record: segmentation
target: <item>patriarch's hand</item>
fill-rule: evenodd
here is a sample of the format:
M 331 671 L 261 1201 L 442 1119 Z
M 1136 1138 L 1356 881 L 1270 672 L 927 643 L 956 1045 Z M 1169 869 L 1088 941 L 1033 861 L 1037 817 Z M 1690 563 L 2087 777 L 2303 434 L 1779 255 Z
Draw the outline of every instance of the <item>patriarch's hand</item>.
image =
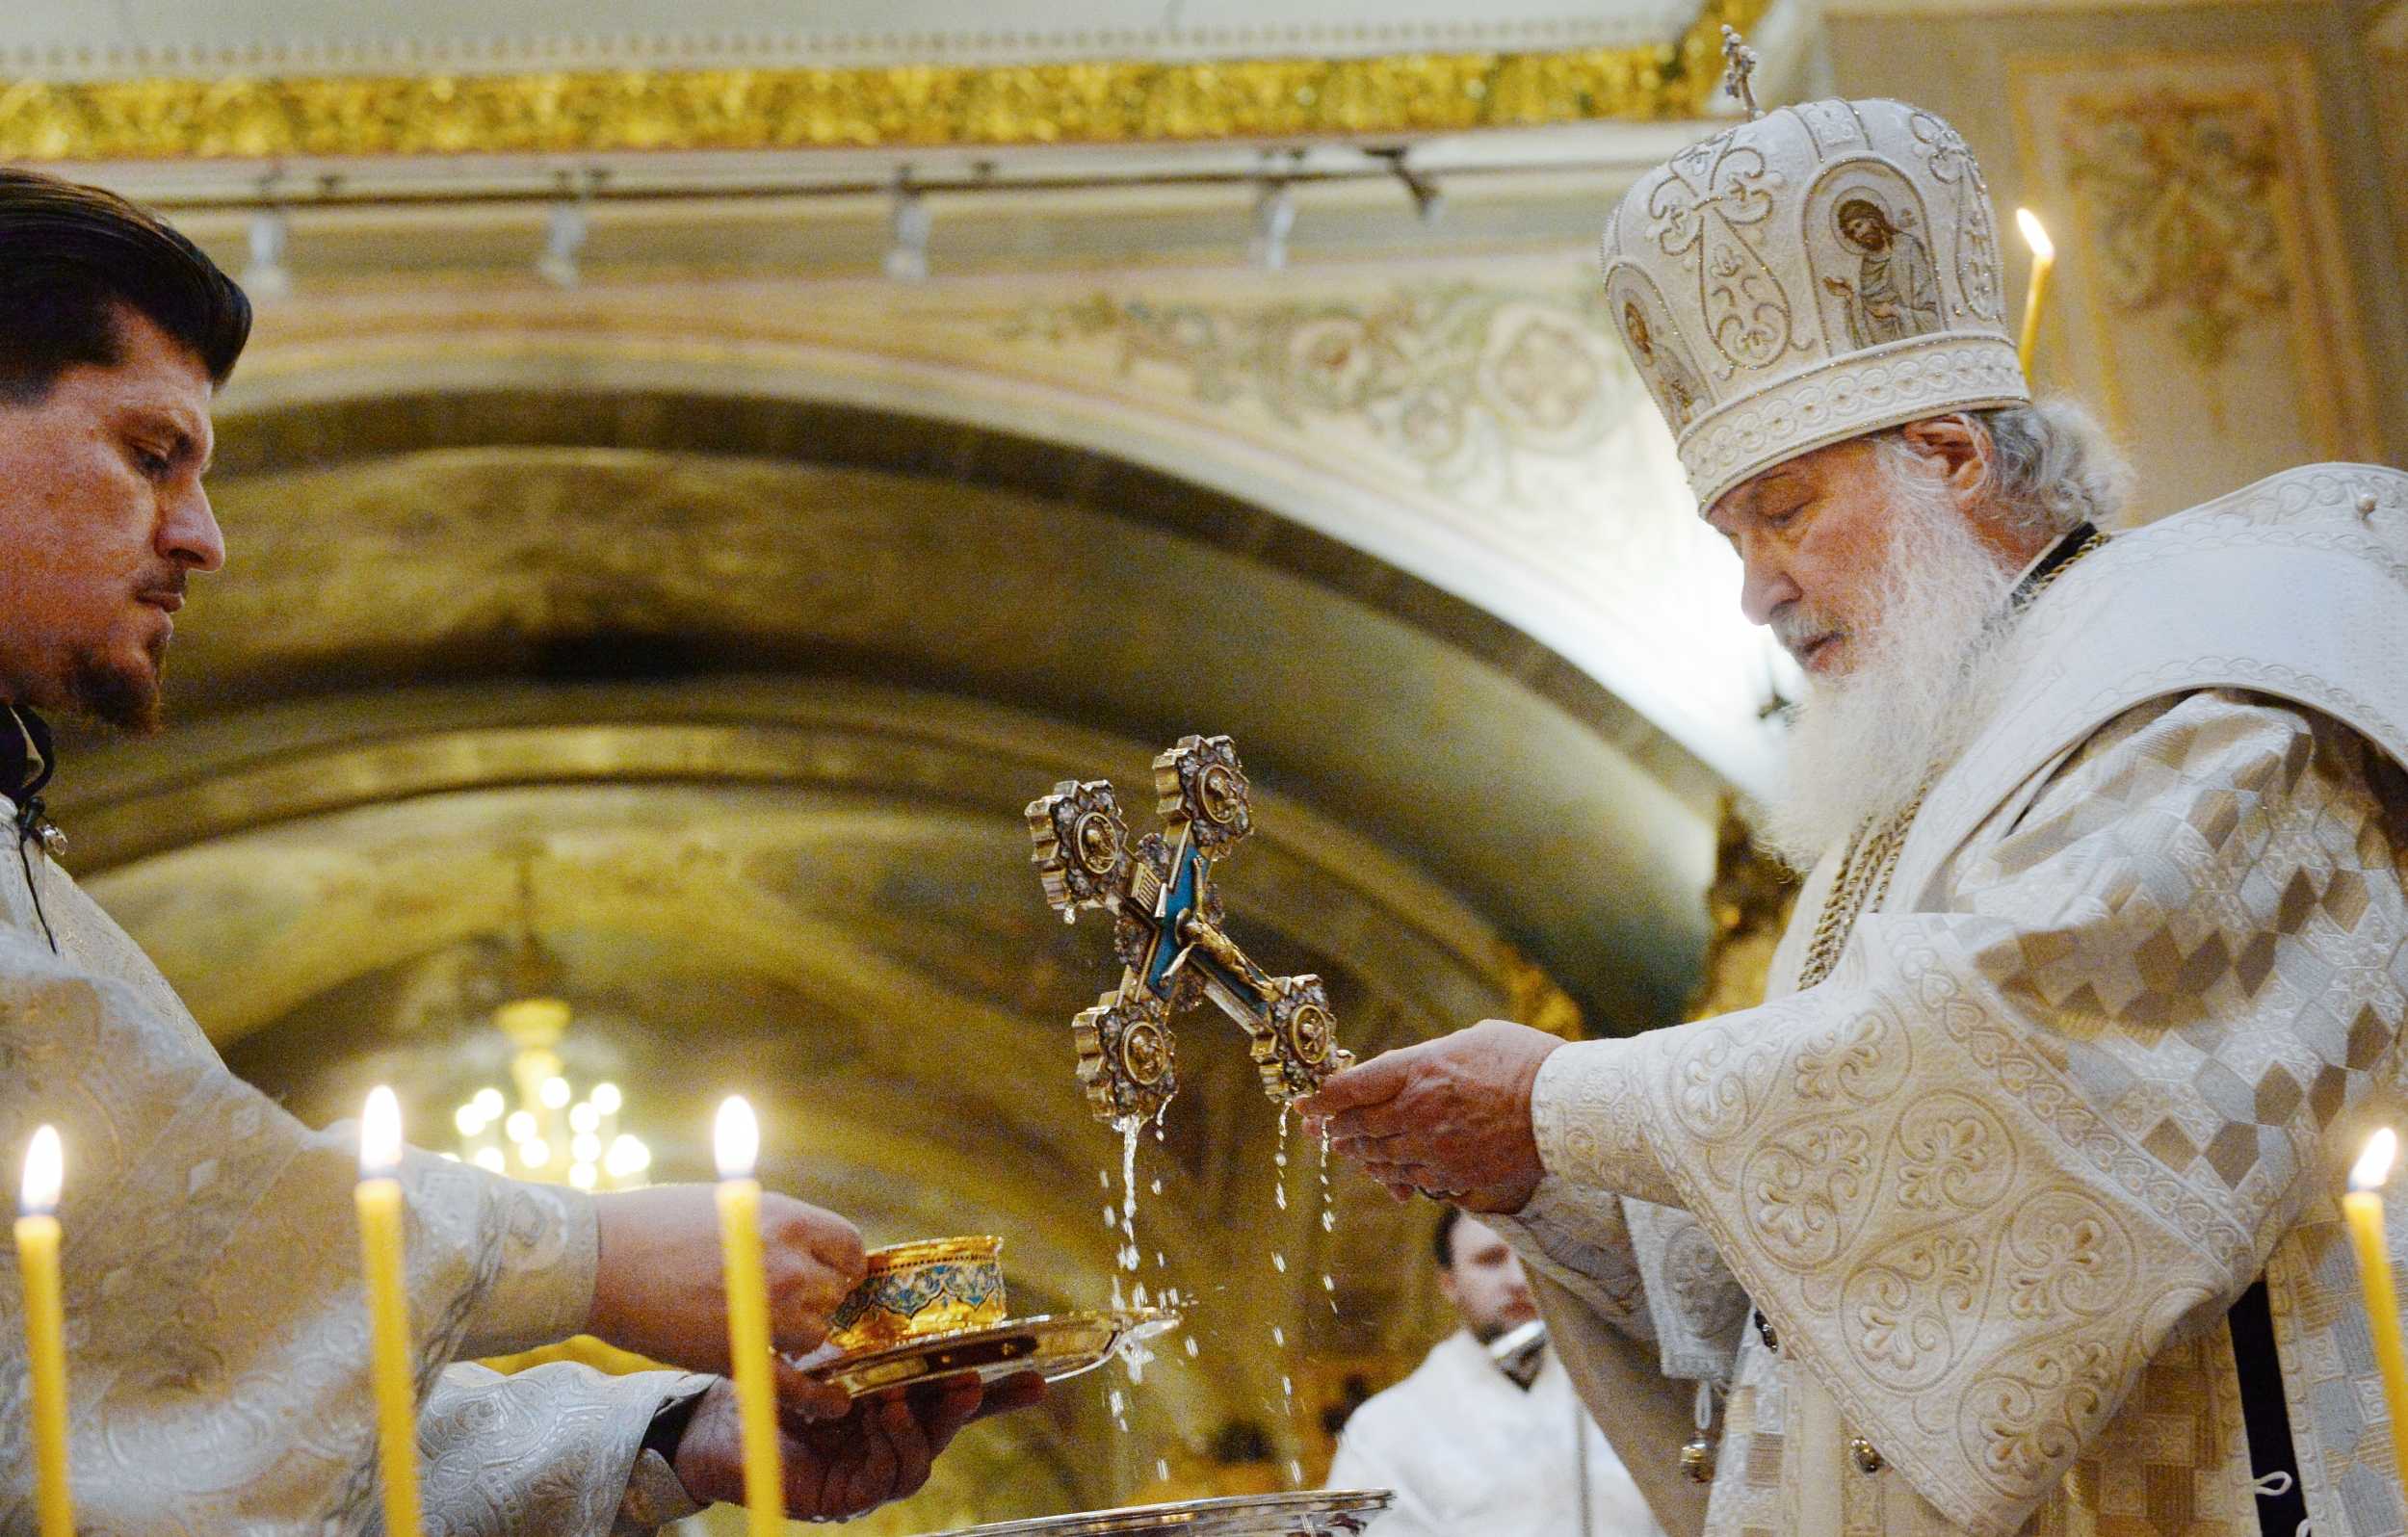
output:
M 1419 1191 L 1489 1212 L 1518 1211 L 1544 1176 L 1531 1120 L 1531 1091 L 1542 1061 L 1564 1042 L 1553 1035 L 1509 1022 L 1492 1020 L 1436 1040 L 1388 1053 L 1333 1078 L 1298 1105 L 1309 1124 L 1323 1128 L 1333 1148 L 1400 1198 Z

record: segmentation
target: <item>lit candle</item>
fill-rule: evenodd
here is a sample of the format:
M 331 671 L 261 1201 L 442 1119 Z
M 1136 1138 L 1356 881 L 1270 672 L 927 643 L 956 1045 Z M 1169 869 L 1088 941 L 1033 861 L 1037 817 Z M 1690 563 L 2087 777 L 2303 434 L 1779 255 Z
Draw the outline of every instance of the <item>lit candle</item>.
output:
M 2395 1289 L 2385 1240 L 2381 1186 L 2392 1168 L 2396 1150 L 2396 1134 L 2387 1127 L 2373 1133 L 2349 1177 L 2349 1191 L 2341 1200 L 2361 1275 L 2363 1296 L 2390 1419 L 2396 1469 L 2408 1476 L 2408 1353 L 2404 1353 Z
M 390 1537 L 419 1537 L 421 1528 L 411 1343 L 405 1284 L 402 1186 L 393 1172 L 401 1161 L 403 1143 L 398 1103 L 389 1087 L 378 1086 L 368 1097 L 361 1123 L 361 1175 L 355 1194 L 371 1324 L 372 1369 L 383 1486 L 385 1528 Z
M 31 1139 L 25 1159 L 20 1214 L 13 1226 L 25 1311 L 24 1324 L 30 1366 L 39 1537 L 73 1537 L 74 1528 L 68 1469 L 67 1416 L 60 1264 L 61 1227 L 55 1213 L 63 1186 L 63 1148 L 56 1128 L 43 1124 Z
M 731 1356 L 743 1434 L 745 1489 L 750 1537 L 771 1537 L 784 1528 L 783 1481 L 773 1388 L 765 1272 L 759 1227 L 760 1185 L 752 1176 L 758 1155 L 759 1132 L 754 1112 L 742 1097 L 730 1097 L 720 1107 L 715 1129 L 715 1151 L 720 1178 L 717 1193 L 723 1243 L 723 1277 L 727 1295 Z
M 2019 343 L 2019 363 L 2028 382 L 2031 378 L 2040 319 L 2045 296 L 2055 260 L 2054 245 L 2037 217 L 2028 208 L 2017 208 L 2016 218 L 2020 230 L 2032 254 L 2032 262 Z

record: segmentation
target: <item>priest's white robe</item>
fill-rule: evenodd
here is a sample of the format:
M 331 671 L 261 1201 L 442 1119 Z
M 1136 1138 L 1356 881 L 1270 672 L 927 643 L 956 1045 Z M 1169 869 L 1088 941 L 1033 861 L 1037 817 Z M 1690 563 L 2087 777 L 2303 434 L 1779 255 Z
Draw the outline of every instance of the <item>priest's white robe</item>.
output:
M 1548 1178 L 1521 1214 L 1489 1220 L 1522 1252 L 1576 1381 L 1672 1527 L 1716 1533 L 2250 1533 L 2260 1529 L 2226 1312 L 2256 1277 L 2266 1281 L 2300 1481 L 2316 1537 L 2390 1537 L 2404 1530 L 2398 1485 L 2358 1287 L 2333 1197 L 2369 1126 L 2397 1109 L 2408 948 L 2408 475 L 2329 464 L 2292 472 L 2121 536 L 2071 568 L 2017 621 L 2008 684 L 1983 730 L 1923 804 L 1884 904 L 1864 916 L 1827 980 L 1793 989 L 1836 861 L 1809 876 L 1764 1006 L 1552 1055 L 1532 1106 Z M 1666 1373 L 1729 1384 L 1719 1469 L 1702 1514 L 1665 1472 L 1686 1430 L 1641 1391 L 1640 1357 Z M 1744 1323 L 1752 1300 L 1777 1343 Z
M 351 1534 L 381 1529 L 353 1188 L 358 1175 L 355 1130 L 309 1131 L 229 1072 L 179 1000 L 133 941 L 32 845 L 13 849 L 14 806 L 0 800 L 0 1147 L 15 1154 L 41 1121 L 59 1125 L 66 1152 L 63 1258 L 72 1473 L 79 1531 L 106 1534 Z M 640 1446 L 657 1407 L 708 1386 L 709 1378 L 662 1371 L 615 1378 L 562 1363 L 504 1378 L 460 1358 L 513 1352 L 575 1334 L 589 1308 L 596 1253 L 592 1205 L 578 1192 L 513 1182 L 415 1151 L 404 1165 L 410 1315 L 421 1375 L 420 1452 L 428 1531 L 447 1537 L 641 1532 L 695 1509 L 661 1456 Z M 0 1264 L 0 1531 L 33 1531 L 33 1471 L 19 1274 L 13 1259 Z
M 1578 1397 L 1562 1366 L 1551 1350 L 1527 1390 L 1509 1379 L 1470 1333 L 1459 1330 L 1439 1342 L 1411 1375 L 1367 1400 L 1348 1421 L 1330 1471 L 1329 1488 L 1393 1488 L 1397 1500 L 1372 1524 L 1373 1537 L 1486 1537 L 1508 1531 L 1528 1537 L 1662 1537 L 1647 1503 Z

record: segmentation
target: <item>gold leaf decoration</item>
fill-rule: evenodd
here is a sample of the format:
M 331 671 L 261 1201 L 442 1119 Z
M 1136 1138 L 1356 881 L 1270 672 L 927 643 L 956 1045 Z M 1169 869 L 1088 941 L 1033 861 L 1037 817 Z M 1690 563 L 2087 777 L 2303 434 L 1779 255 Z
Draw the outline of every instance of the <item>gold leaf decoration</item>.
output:
M 1711 0 L 1683 38 L 1662 45 L 1553 52 L 1395 55 L 1353 59 L 1270 59 L 1195 63 L 1080 62 L 1027 65 L 591 70 L 402 76 L 185 77 L 0 83 L 0 158 L 34 161 L 969 145 L 1196 141 L 1400 133 L 1699 116 L 1715 107 L 1721 24 L 1750 25 L 1769 0 Z

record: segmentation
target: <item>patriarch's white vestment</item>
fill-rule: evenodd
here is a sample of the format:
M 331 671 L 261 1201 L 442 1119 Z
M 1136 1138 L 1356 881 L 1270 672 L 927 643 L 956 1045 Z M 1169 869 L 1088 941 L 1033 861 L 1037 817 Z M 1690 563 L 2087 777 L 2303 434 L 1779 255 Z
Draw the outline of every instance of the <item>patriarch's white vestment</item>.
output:
M 2398 1485 L 2357 1282 L 2333 1198 L 2369 1125 L 2396 1111 L 2408 966 L 2408 475 L 2330 464 L 2292 472 L 2118 537 L 2066 571 L 2018 620 L 2001 703 L 1916 816 L 1886 900 L 1862 918 L 1829 978 L 1793 990 L 1835 860 L 1807 880 L 1765 1005 L 1688 1026 L 1558 1050 L 1541 1072 L 1533 1110 L 1549 1178 L 1519 1218 L 1489 1219 L 1522 1250 L 1574 1377 L 1671 1527 L 1737 1533 L 2257 1533 L 2260 1524 L 2226 1312 L 2256 1277 L 2265 1278 L 2290 1423 L 2316 1537 L 2390 1537 L 2404 1530 Z M 1670 1472 L 1688 1403 L 1652 1371 L 1731 1384 L 1710 1511 Z M 1777 1343 L 1746 1324 L 1751 1301 Z
M 352 1192 L 358 1172 L 355 1132 L 310 1132 L 229 1072 L 170 986 L 131 940 L 53 864 L 8 847 L 16 808 L 0 800 L 0 1148 L 21 1149 L 39 1122 L 58 1124 L 69 1158 L 62 1222 L 72 1475 L 79 1530 L 102 1534 L 351 1534 L 380 1528 L 367 1376 L 368 1342 Z M 575 1192 L 505 1180 L 427 1154 L 406 1159 L 408 1290 L 421 1376 L 422 1485 L 431 1534 L 590 1534 L 643 1530 L 694 1508 L 658 1453 L 639 1449 L 657 1407 L 709 1380 L 663 1371 L 613 1378 L 563 1363 L 504 1377 L 458 1359 L 527 1349 L 577 1332 L 591 1302 L 596 1238 L 590 1201 Z M 33 1530 L 33 1475 L 18 1271 L 0 1262 L 0 1531 Z

